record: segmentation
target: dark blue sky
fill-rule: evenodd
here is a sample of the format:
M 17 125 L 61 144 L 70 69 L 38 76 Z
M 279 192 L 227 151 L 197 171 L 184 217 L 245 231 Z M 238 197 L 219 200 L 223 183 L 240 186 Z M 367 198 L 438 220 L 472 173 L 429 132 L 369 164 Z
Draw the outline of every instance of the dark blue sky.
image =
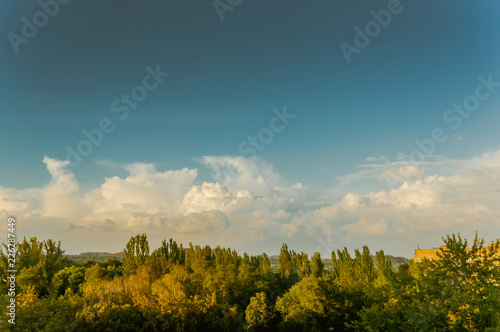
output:
M 353 54 L 351 64 L 347 64 L 338 45 L 343 41 L 353 44 L 354 28 L 371 20 L 370 11 L 387 8 L 387 1 L 319 1 L 312 4 L 301 1 L 245 2 L 225 14 L 222 23 L 210 2 L 176 1 L 73 1 L 60 8 L 59 13 L 15 54 L 6 36 L 1 43 L 1 111 L 3 127 L 0 136 L 5 159 L 1 164 L 0 183 L 10 186 L 29 186 L 43 183 L 45 171 L 39 162 L 44 155 L 64 159 L 66 145 L 76 145 L 83 137 L 81 130 L 94 128 L 102 117 L 117 118 L 110 110 L 110 102 L 139 83 L 145 73 L 144 67 L 158 64 L 172 75 L 117 127 L 75 172 L 84 180 L 97 181 L 104 171 L 93 164 L 92 160 L 105 158 L 117 162 L 154 162 L 172 168 L 195 165 L 190 159 L 205 155 L 237 155 L 236 146 L 249 135 L 256 134 L 269 120 L 272 108 L 287 105 L 289 112 L 299 115 L 292 125 L 258 155 L 271 162 L 282 172 L 300 181 L 316 183 L 348 169 L 371 155 L 395 156 L 397 152 L 411 151 L 414 138 L 428 136 L 434 127 L 442 125 L 441 115 L 454 101 L 459 101 L 475 87 L 476 75 L 499 74 L 500 38 L 498 16 L 499 5 L 496 1 L 401 2 L 402 9 L 360 54 Z M 496 111 L 492 107 L 482 110 L 461 129 L 468 136 L 461 147 L 442 146 L 440 153 L 458 157 L 477 146 L 490 147 L 497 143 L 491 140 L 494 128 L 486 127 Z M 41 8 L 36 4 L 12 3 L 1 6 L 1 34 L 20 33 L 22 15 L 29 18 Z
M 50 180 L 42 160 L 44 156 L 65 160 L 67 145 L 74 149 L 84 137 L 81 130 L 97 129 L 102 118 L 110 118 L 116 128 L 72 171 L 85 189 L 101 184 L 105 176 L 126 176 L 127 172 L 108 164 L 154 163 L 158 170 L 198 168 L 197 184 L 209 179 L 208 170 L 198 162 L 202 156 L 237 156 L 239 144 L 268 126 L 275 108 L 297 115 L 257 156 L 274 167 L 275 171 L 291 181 L 322 190 L 332 190 L 342 175 L 351 173 L 370 156 L 384 156 L 393 161 L 399 153 L 408 154 L 416 148 L 414 140 L 428 138 L 435 127 L 444 128 L 451 138 L 436 148 L 435 154 L 454 159 L 470 158 L 483 152 L 498 149 L 498 114 L 500 94 L 493 94 L 455 131 L 443 119 L 443 113 L 455 103 L 474 93 L 480 75 L 500 80 L 500 3 L 496 1 L 400 1 L 401 9 L 360 54 L 353 54 L 351 63 L 347 62 L 339 46 L 342 41 L 354 45 L 355 26 L 362 28 L 373 19 L 369 11 L 386 9 L 390 1 L 349 1 L 247 0 L 225 14 L 222 22 L 210 1 L 72 1 L 59 7 L 59 11 L 16 53 L 8 37 L 9 32 L 22 36 L 23 16 L 30 21 L 41 8 L 36 2 L 3 2 L 0 6 L 0 88 L 1 143 L 0 186 L 19 189 L 43 186 Z M 112 102 L 142 82 L 148 65 L 170 73 L 123 121 L 111 109 Z M 371 189 L 360 187 L 362 193 Z

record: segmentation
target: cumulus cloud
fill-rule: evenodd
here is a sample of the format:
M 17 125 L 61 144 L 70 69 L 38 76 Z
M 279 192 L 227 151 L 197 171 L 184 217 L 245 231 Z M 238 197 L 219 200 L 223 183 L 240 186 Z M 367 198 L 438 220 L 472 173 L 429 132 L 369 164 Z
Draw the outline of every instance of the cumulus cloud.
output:
M 114 221 L 109 219 L 107 219 L 102 222 L 97 222 L 88 226 L 92 230 L 98 231 L 101 232 L 111 232 L 115 230 L 116 230 L 116 225 Z
M 2 216 L 2 220 L 6 218 L 10 215 L 23 215 L 33 207 L 35 206 L 36 202 L 39 198 L 37 192 L 30 190 L 31 191 L 23 190 L 16 190 L 12 188 L 4 188 L 0 187 L 0 212 Z
M 203 156 L 200 162 L 205 166 L 211 170 L 211 175 L 215 181 L 232 190 L 243 189 L 247 190 L 258 196 L 262 196 L 276 194 L 289 194 L 301 189 L 302 185 L 299 183 L 290 183 L 274 171 L 272 166 L 255 157 L 251 159 L 245 158 L 241 156 Z
M 166 224 L 169 229 L 175 233 L 186 234 L 208 233 L 213 231 L 224 232 L 228 225 L 228 220 L 225 214 L 216 210 L 212 210 L 210 211 L 204 211 L 199 213 L 195 212 L 179 216 L 166 221 Z
M 400 234 L 429 230 L 448 230 L 499 225 L 500 207 L 497 202 L 500 201 L 500 152 L 490 154 L 486 154 L 467 163 L 468 168 L 451 176 L 439 176 L 435 175 L 424 177 L 422 170 L 415 166 L 405 166 L 397 172 L 405 175 L 406 179 L 400 187 L 389 191 L 380 191 L 361 195 L 349 192 L 341 201 L 313 212 L 311 218 L 322 220 L 329 223 L 345 224 L 343 228 L 349 232 L 361 234 L 386 234 L 390 232 L 396 232 Z M 381 173 L 382 180 L 385 173 Z
M 225 205 L 229 204 L 236 199 L 230 192 L 219 183 L 209 183 L 205 182 L 200 186 L 193 186 L 185 195 L 180 209 L 186 214 L 196 212 L 200 212 L 212 210 L 225 210 Z
M 154 164 L 146 163 L 136 163 L 132 164 L 129 164 L 122 167 L 128 171 L 132 177 L 143 175 L 146 174 L 152 174 L 157 173 L 157 171 Z
M 384 219 L 374 220 L 369 220 L 362 215 L 356 223 L 345 225 L 344 229 L 352 233 L 358 234 L 369 235 L 375 235 L 386 234 L 388 226 L 386 221 Z
M 236 181 L 227 186 L 215 181 L 195 184 L 198 174 L 197 169 L 189 169 L 158 171 L 154 164 L 139 163 L 124 165 L 116 165 L 128 171 L 129 175 L 123 178 L 116 176 L 105 178 L 102 184 L 87 192 L 82 192 L 79 183 L 68 167 L 68 162 L 47 157 L 43 159 L 51 178 L 45 187 L 26 190 L 0 187 L 0 210 L 3 215 L 13 214 L 40 225 L 47 222 L 60 230 L 68 232 L 97 232 L 106 233 L 120 231 L 134 232 L 153 231 L 157 234 L 165 233 L 169 236 L 212 233 L 215 237 L 240 238 L 258 239 L 278 222 L 286 222 L 290 215 L 286 210 L 294 204 L 293 192 L 301 191 L 302 187 L 299 183 L 289 183 L 273 172 L 271 166 L 256 159 L 250 160 L 239 157 L 205 157 L 204 162 L 215 170 L 221 171 L 233 167 L 238 175 Z
M 86 205 L 81 195 L 79 185 L 73 174 L 65 168 L 69 165 L 69 161 L 62 161 L 44 156 L 43 162 L 51 176 L 51 180 L 49 184 L 40 191 L 40 200 L 41 210 L 34 211 L 43 217 L 47 217 L 73 219 L 80 218 L 90 211 L 90 207 Z
M 413 182 L 423 177 L 424 173 L 422 168 L 415 165 L 408 165 L 410 166 L 394 167 L 390 168 L 381 172 L 378 178 L 385 181 L 395 178 L 399 178 L 407 182 Z
M 285 179 L 274 171 L 272 166 L 256 158 L 204 156 L 201 161 L 214 175 L 213 181 L 197 182 L 198 169 L 187 169 L 159 171 L 154 164 L 139 163 L 121 166 L 129 172 L 129 176 L 105 178 L 102 184 L 84 193 L 66 162 L 47 157 L 43 159 L 51 179 L 44 187 L 21 190 L 0 187 L 0 217 L 15 215 L 23 219 L 24 225 L 38 229 L 54 229 L 71 234 L 124 234 L 128 232 L 151 232 L 154 236 L 209 241 L 238 244 L 242 241 L 262 241 L 269 237 L 309 237 L 330 236 L 332 242 L 344 241 L 349 235 L 381 237 L 397 234 L 415 234 L 432 230 L 445 232 L 466 229 L 498 229 L 500 216 L 500 150 L 463 161 L 444 161 L 449 165 L 454 165 L 458 171 L 450 175 L 429 174 L 434 166 L 443 166 L 443 160 L 414 165 L 401 165 L 396 162 L 384 161 L 383 166 L 364 167 L 363 171 L 370 172 L 373 178 L 382 181 L 393 171 L 404 176 L 397 188 L 360 193 L 349 189 L 338 199 L 329 198 L 327 203 L 311 204 L 318 196 L 327 201 L 327 196 L 313 192 L 298 182 Z

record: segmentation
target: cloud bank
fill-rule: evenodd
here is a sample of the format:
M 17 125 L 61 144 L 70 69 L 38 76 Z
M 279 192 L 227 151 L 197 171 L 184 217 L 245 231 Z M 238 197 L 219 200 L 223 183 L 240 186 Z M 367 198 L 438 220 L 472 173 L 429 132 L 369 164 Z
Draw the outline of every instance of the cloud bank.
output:
M 310 236 L 313 240 L 319 234 L 340 239 L 415 236 L 431 231 L 442 234 L 474 229 L 500 233 L 500 150 L 464 161 L 454 161 L 453 165 L 462 164 L 461 170 L 452 175 L 426 175 L 433 166 L 439 166 L 439 162 L 403 167 L 395 171 L 404 175 L 401 186 L 391 190 L 383 190 L 366 193 L 346 192 L 341 198 L 319 206 L 310 203 L 321 195 L 299 183 L 287 180 L 275 172 L 270 164 L 256 158 L 248 159 L 238 156 L 204 156 L 199 162 L 210 170 L 214 180 L 200 183 L 197 169 L 189 169 L 158 171 L 154 165 L 139 163 L 121 166 L 130 173 L 126 178 L 117 177 L 105 178 L 101 185 L 83 193 L 78 181 L 68 167 L 68 162 L 46 157 L 42 160 L 51 178 L 45 187 L 20 190 L 0 187 L 0 216 L 3 220 L 13 215 L 34 232 L 40 232 L 43 227 L 47 234 L 57 234 L 61 240 L 75 232 L 92 242 L 92 234 L 130 234 L 140 232 L 166 237 L 236 246 L 243 243 L 264 241 L 268 238 L 282 238 Z M 366 159 L 377 164 L 363 165 L 363 171 L 342 178 L 344 187 L 348 188 L 350 179 L 358 179 L 360 175 L 374 177 L 383 182 L 389 172 L 394 172 L 395 163 L 380 157 Z M 123 245 L 127 238 L 116 241 Z

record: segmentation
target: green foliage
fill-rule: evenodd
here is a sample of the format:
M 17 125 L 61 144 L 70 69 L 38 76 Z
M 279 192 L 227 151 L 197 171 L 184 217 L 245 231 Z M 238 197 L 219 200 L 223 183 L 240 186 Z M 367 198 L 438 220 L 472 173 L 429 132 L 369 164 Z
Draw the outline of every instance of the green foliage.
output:
M 149 256 L 150 252 L 149 245 L 146 234 L 145 233 L 141 234 L 138 234 L 130 239 L 127 244 L 124 250 L 125 257 L 123 258 L 123 262 L 125 273 L 130 274 L 135 272 L 138 266 L 142 265 L 146 260 Z
M 313 329 L 318 331 L 320 327 L 320 321 L 326 318 L 325 304 L 326 300 L 326 295 L 319 283 L 318 279 L 314 278 L 304 278 L 299 282 L 290 288 L 290 289 L 283 297 L 279 297 L 276 303 L 276 308 L 281 314 L 283 318 L 282 326 L 288 328 L 297 328 L 301 327 L 305 330 Z
M 61 241 L 58 241 L 57 243 L 50 239 L 46 240 L 48 241 L 43 241 L 42 245 L 44 252 L 45 259 L 44 266 L 47 274 L 47 278 L 50 280 L 58 271 L 69 265 L 70 265 L 70 261 L 64 256 L 64 250 L 61 249 Z
M 49 281 L 47 277 L 47 274 L 44 268 L 44 264 L 45 263 L 41 262 L 32 266 L 26 267 L 19 272 L 17 278 L 17 284 L 23 291 L 27 291 L 29 288 L 33 288 L 36 293 L 40 296 L 44 296 L 48 294 Z
M 8 245 L 4 244 L 0 247 L 0 280 L 2 281 L 0 284 L 0 294 L 6 294 L 8 289 L 7 282 L 2 282 L 7 280 L 7 270 L 9 270 L 8 265 L 8 255 L 7 246 Z
M 191 242 L 188 249 L 186 253 L 186 266 L 191 269 L 195 272 L 201 273 L 206 270 L 214 267 L 215 259 L 215 255 L 212 255 L 212 251 L 209 245 L 202 248 L 199 245 L 193 246 Z
M 284 285 L 287 288 L 297 281 L 299 277 L 298 272 L 298 261 L 300 256 L 300 267 L 302 268 L 301 273 L 306 267 L 302 265 L 302 255 L 298 256 L 293 250 L 291 252 L 288 248 L 287 244 L 283 243 L 279 256 L 279 274 Z
M 273 318 L 274 310 L 272 303 L 267 299 L 265 292 L 260 292 L 250 299 L 250 303 L 245 310 L 246 328 L 249 331 L 264 330 L 270 327 L 269 324 L 272 318 Z
M 483 330 L 493 325 L 498 319 L 498 308 L 500 308 L 500 273 L 499 269 L 500 257 L 496 253 L 500 252 L 500 242 L 494 243 L 485 248 L 483 239 L 479 239 L 476 233 L 471 249 L 467 250 L 468 243 L 459 236 L 448 236 L 443 239 L 447 247 L 438 253 L 440 258 L 434 261 L 424 260 L 422 268 L 425 277 L 420 284 L 429 296 L 423 299 L 425 310 L 450 331 L 473 330 Z
M 185 253 L 182 244 L 180 246 L 171 238 L 168 243 L 164 239 L 162 242 L 162 246 L 153 251 L 152 256 L 155 257 L 162 257 L 166 259 L 169 263 L 184 265 L 185 263 Z
M 39 241 L 38 242 L 36 237 L 33 237 L 27 242 L 26 237 L 24 237 L 22 242 L 18 243 L 18 269 L 20 270 L 34 266 L 40 263 L 45 263 L 45 256 L 43 252 L 43 243 Z
M 97 320 L 78 320 L 79 328 L 83 331 L 118 331 L 129 332 L 152 331 L 144 326 L 144 318 L 143 313 L 139 308 L 128 305 L 123 305 L 121 306 L 113 306 L 102 311 L 102 312 Z
M 487 246 L 476 236 L 469 250 L 467 240 L 455 235 L 444 237 L 445 247 L 436 260 L 419 263 L 401 264 L 395 269 L 389 257 L 382 250 L 372 256 L 367 246 L 351 255 L 347 248 L 332 253 L 332 271 L 327 271 L 319 253 L 315 252 L 311 258 L 305 253 L 298 254 L 283 243 L 277 268 L 273 270 L 270 258 L 265 254 L 253 256 L 226 248 L 192 245 L 186 250 L 171 239 L 149 254 L 149 246 L 145 233 L 131 238 L 126 247 L 123 262 L 112 260 L 106 262 L 71 265 L 60 248 L 60 242 L 25 239 L 20 243 L 19 261 L 16 330 L 25 331 L 298 331 L 498 331 L 500 327 L 500 241 Z M 6 255 L 2 250 L 0 254 L 0 272 L 5 279 Z M 0 331 L 9 329 L 3 308 Z M 0 305 L 5 309 L 9 297 L 1 296 Z
M 79 286 L 84 282 L 85 276 L 85 268 L 76 266 L 70 266 L 56 273 L 52 279 L 50 289 L 51 294 L 59 296 L 64 295 L 64 294 L 68 288 L 74 293 L 79 293 Z
M 352 305 L 346 302 L 341 290 L 335 286 L 331 277 L 322 278 L 318 278 L 314 276 L 309 276 L 292 286 L 287 293 L 277 299 L 275 309 L 281 314 L 282 320 L 279 326 L 282 331 L 311 331 L 344 330 L 343 320 L 351 318 L 350 311 Z
M 51 281 L 57 272 L 70 264 L 70 262 L 64 255 L 64 251 L 60 248 L 61 242 L 56 242 L 50 239 L 45 241 L 38 241 L 36 237 L 32 237 L 28 242 L 25 236 L 22 241 L 18 245 L 18 285 L 23 290 L 33 287 L 34 291 L 41 297 L 48 295 Z
M 311 274 L 311 270 L 310 263 L 308 254 L 303 252 L 300 254 L 295 255 L 297 263 L 296 265 L 299 267 L 299 276 L 300 278 L 304 278 Z
M 321 259 L 321 256 L 319 252 L 315 252 L 311 259 L 311 274 L 316 277 L 322 277 L 324 273 L 324 265 Z
M 363 245 L 363 249 L 362 253 L 357 249 L 355 249 L 355 256 L 354 263 L 357 274 L 360 280 L 365 284 L 373 282 L 376 276 L 375 266 L 374 268 L 372 256 L 368 247 Z M 392 270 L 392 266 L 389 257 L 389 265 Z
M 500 305 L 500 271 L 499 262 L 500 242 L 484 247 L 484 240 L 479 240 L 477 234 L 469 251 L 467 241 L 458 236 L 452 235 L 443 239 L 446 246 L 439 254 L 439 259 L 400 267 L 397 276 L 389 267 L 389 262 L 382 252 L 377 253 L 377 281 L 366 289 L 367 301 L 372 303 L 360 312 L 361 319 L 353 324 L 354 329 L 361 331 L 401 330 L 412 331 L 492 331 L 500 329 L 498 309 Z
M 81 306 L 81 300 L 72 294 L 57 298 L 53 297 L 39 298 L 33 287 L 31 287 L 16 296 L 17 307 L 16 308 L 16 324 L 13 330 L 8 322 L 4 320 L 0 321 L 0 330 L 5 331 L 11 330 L 18 331 L 34 331 L 53 332 L 74 331 L 78 330 L 76 324 L 75 316 Z

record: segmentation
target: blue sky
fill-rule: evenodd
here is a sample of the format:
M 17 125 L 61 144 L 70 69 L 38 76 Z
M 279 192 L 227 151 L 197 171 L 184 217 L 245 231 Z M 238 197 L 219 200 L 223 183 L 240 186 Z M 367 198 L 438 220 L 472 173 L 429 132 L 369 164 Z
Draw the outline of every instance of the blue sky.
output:
M 84 243 L 71 242 L 73 238 L 91 238 L 98 225 L 113 223 L 114 240 L 96 247 L 108 251 L 119 251 L 129 237 L 146 226 L 159 231 L 166 217 L 169 234 L 187 240 L 226 244 L 241 250 L 277 252 L 283 242 L 312 253 L 328 232 L 336 246 L 353 248 L 367 243 L 395 254 L 411 256 L 416 246 L 439 245 L 441 235 L 482 229 L 489 237 L 500 215 L 488 202 L 476 201 L 470 208 L 481 206 L 488 210 L 488 225 L 453 223 L 458 214 L 446 216 L 454 226 L 426 227 L 419 211 L 389 211 L 370 221 L 367 210 L 349 216 L 337 215 L 315 222 L 319 210 L 345 202 L 354 195 L 370 201 L 370 194 L 394 190 L 378 174 L 391 167 L 401 167 L 396 158 L 416 150 L 415 140 L 429 139 L 434 128 L 442 128 L 449 138 L 421 163 L 413 163 L 412 177 L 398 183 L 423 184 L 428 177 L 441 176 L 452 182 L 468 170 L 491 166 L 497 152 L 500 91 L 494 92 L 455 130 L 442 118 L 445 111 L 474 93 L 480 76 L 500 82 L 500 26 L 498 18 L 499 3 L 494 1 L 400 1 L 398 14 L 392 14 L 391 21 L 348 63 L 339 46 L 343 42 L 354 45 L 355 29 L 375 20 L 370 12 L 386 10 L 391 1 L 335 2 L 272 1 L 244 1 L 220 18 L 211 2 L 149 1 L 72 1 L 62 6 L 28 43 L 13 46 L 8 33 L 22 36 L 23 16 L 33 23 L 33 16 L 42 9 L 38 3 L 5 3 L 0 6 L 0 112 L 2 120 L 0 178 L 0 212 L 27 220 L 18 232 L 45 238 L 56 234 L 70 252 L 86 251 Z M 119 185 L 112 196 L 105 196 L 106 178 L 131 179 L 133 163 L 157 185 L 175 186 L 179 182 L 161 182 L 156 175 L 171 171 L 196 170 L 196 177 L 182 180 L 186 188 L 177 193 L 184 205 L 178 212 L 179 206 L 144 207 L 129 197 L 119 202 L 137 207 L 126 213 L 108 210 L 89 202 L 112 200 L 127 191 Z M 170 73 L 123 121 L 111 110 L 113 101 L 142 83 L 149 66 Z M 257 136 L 284 107 L 295 116 L 253 159 L 238 153 L 238 146 L 250 136 Z M 77 167 L 59 163 L 67 158 L 66 145 L 74 148 L 85 138 L 81 131 L 97 129 L 102 118 L 109 118 L 115 126 Z M 70 183 L 79 188 L 62 190 L 82 198 L 74 202 L 76 211 L 85 204 L 85 212 L 75 215 L 56 212 L 47 206 L 72 205 L 61 196 L 43 196 Z M 232 209 L 226 200 L 249 190 L 254 200 L 267 199 L 269 205 L 262 217 L 254 217 L 262 201 Z M 238 179 L 229 185 L 213 175 L 227 167 L 238 169 Z M 198 197 L 186 208 L 188 193 L 202 193 L 204 181 L 211 203 L 205 206 Z M 482 183 L 474 177 L 477 183 L 454 202 L 478 197 Z M 181 225 L 198 222 L 211 225 L 205 233 L 186 231 Z M 358 233 L 348 225 L 373 226 L 373 234 Z M 254 228 L 245 229 L 235 221 L 256 219 Z M 405 215 L 412 215 L 412 228 L 400 230 Z M 396 246 L 395 235 L 411 239 Z M 222 216 L 225 222 L 210 224 L 209 219 Z M 148 221 L 133 219 L 148 212 Z M 268 189 L 257 186 L 260 175 Z M 295 186 L 289 193 L 274 189 Z M 13 202 L 28 202 L 21 207 L 8 205 Z M 220 194 L 222 201 L 212 206 L 216 195 Z M 445 204 L 439 194 L 433 204 Z M 256 236 L 245 238 L 241 233 L 254 232 Z M 414 188 L 422 195 L 429 194 L 422 188 Z M 217 217 L 202 215 L 216 210 Z

